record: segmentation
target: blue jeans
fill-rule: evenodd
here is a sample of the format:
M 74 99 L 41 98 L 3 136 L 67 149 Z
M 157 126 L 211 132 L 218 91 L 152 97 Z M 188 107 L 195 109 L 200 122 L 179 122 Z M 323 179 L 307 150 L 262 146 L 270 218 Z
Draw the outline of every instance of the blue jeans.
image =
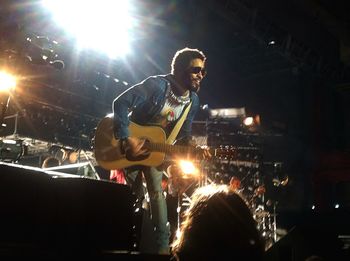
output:
M 167 203 L 164 194 L 163 195 L 162 182 L 163 172 L 153 167 L 143 167 L 143 166 L 136 169 L 131 168 L 126 170 L 126 176 L 128 183 L 132 182 L 133 190 L 137 197 L 139 198 L 143 197 L 145 191 L 142 184 L 142 176 L 140 172 L 142 171 L 146 180 L 147 190 L 150 200 L 150 206 L 156 241 L 157 253 L 167 253 L 169 250 L 169 245 L 170 229 L 168 223 Z

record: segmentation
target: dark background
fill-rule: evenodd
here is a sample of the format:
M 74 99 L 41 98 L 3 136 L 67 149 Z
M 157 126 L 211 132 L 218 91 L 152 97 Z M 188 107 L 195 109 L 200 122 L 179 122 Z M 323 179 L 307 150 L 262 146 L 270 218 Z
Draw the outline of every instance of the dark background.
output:
M 236 108 L 245 107 L 247 113 L 261 115 L 260 135 L 264 146 L 264 161 L 283 161 L 284 172 L 288 174 L 291 182 L 279 192 L 279 209 L 291 211 L 311 208 L 314 204 L 326 208 L 332 207 L 336 201 L 347 207 L 349 206 L 349 189 L 350 112 L 350 48 L 349 1 L 311 0 L 278 1 L 274 0 L 259 1 L 249 0 L 221 0 L 135 1 L 134 6 L 140 6 L 138 16 L 144 19 L 136 32 L 136 39 L 132 44 L 132 53 L 123 59 L 112 61 L 102 54 L 91 50 L 78 53 L 74 46 L 74 41 L 51 21 L 49 16 L 36 1 L 1 1 L 0 14 L 1 60 L 3 64 L 9 63 L 23 78 L 6 114 L 20 113 L 18 132 L 25 136 L 63 143 L 75 147 L 91 148 L 91 139 L 98 121 L 111 111 L 111 103 L 115 96 L 126 87 L 122 81 L 132 85 L 150 75 L 169 73 L 170 61 L 175 51 L 187 46 L 201 49 L 207 56 L 208 75 L 203 82 L 200 96 L 202 105 L 206 104 L 211 108 Z M 54 49 L 60 59 L 64 61 L 65 68 L 58 70 L 48 65 L 25 62 L 24 53 L 35 53 L 32 47 L 24 44 L 26 36 L 43 35 L 59 43 Z M 8 62 L 8 49 L 16 51 L 14 61 Z M 205 120 L 205 112 L 198 114 L 197 120 Z M 3 135 L 13 132 L 9 127 Z M 276 44 L 268 44 L 273 40 Z

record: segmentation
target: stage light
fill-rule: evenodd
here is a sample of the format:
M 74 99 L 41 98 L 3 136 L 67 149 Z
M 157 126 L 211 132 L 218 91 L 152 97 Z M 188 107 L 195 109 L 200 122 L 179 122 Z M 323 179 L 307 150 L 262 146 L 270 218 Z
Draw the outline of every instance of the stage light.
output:
M 180 168 L 183 174 L 186 175 L 194 175 L 198 173 L 198 170 L 195 166 L 191 161 L 181 160 L 180 159 L 179 164 Z
M 246 111 L 244 107 L 240 107 L 242 108 L 223 108 L 213 109 L 209 109 L 209 114 L 210 118 L 230 118 L 245 117 L 246 113 Z
M 254 129 L 261 124 L 260 115 L 257 115 L 253 116 L 248 116 L 243 118 L 242 122 L 244 126 L 252 130 L 256 130 Z
M 253 125 L 254 121 L 253 117 L 247 117 L 243 120 L 243 124 L 246 126 L 250 126 Z
M 16 86 L 16 78 L 10 74 L 6 73 L 8 72 L 1 71 L 0 74 L 0 92 L 9 92 L 13 90 Z
M 169 165 L 166 171 L 168 178 L 167 185 L 168 183 L 168 193 L 174 196 L 182 193 L 194 182 L 199 179 L 199 171 L 192 162 L 186 160 L 182 160 L 180 159 L 175 161 L 174 164 Z
M 42 5 L 48 9 L 52 13 L 53 19 L 71 35 L 75 38 L 79 49 L 93 49 L 101 51 L 105 53 L 111 58 L 116 58 L 129 52 L 130 33 L 135 27 L 135 21 L 131 16 L 131 7 L 128 1 L 119 1 L 107 0 L 93 1 L 77 0 L 73 1 L 67 0 L 43 0 Z
M 335 204 L 334 207 L 336 209 L 337 209 L 341 206 L 339 204 Z

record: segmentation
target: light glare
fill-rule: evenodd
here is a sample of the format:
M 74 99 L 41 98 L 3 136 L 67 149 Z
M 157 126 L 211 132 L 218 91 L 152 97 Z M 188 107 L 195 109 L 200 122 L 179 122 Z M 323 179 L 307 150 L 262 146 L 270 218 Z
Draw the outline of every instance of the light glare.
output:
M 254 121 L 253 117 L 246 117 L 243 121 L 244 125 L 247 126 L 251 126 L 254 122 Z
M 197 169 L 191 161 L 181 160 L 179 163 L 179 165 L 182 171 L 185 175 L 194 174 L 195 174 L 199 171 Z
M 129 33 L 134 25 L 133 21 L 129 15 L 129 1 L 119 1 L 107 0 L 93 1 L 77 0 L 73 1 L 67 0 L 43 0 L 43 5 L 50 10 L 55 21 L 69 33 L 75 37 L 77 41 L 78 48 L 83 49 L 90 48 L 100 50 L 104 52 L 112 58 L 126 54 L 129 50 Z
M 0 73 L 0 92 L 7 92 L 15 88 L 16 84 L 16 80 L 15 77 L 3 71 L 1 72 Z

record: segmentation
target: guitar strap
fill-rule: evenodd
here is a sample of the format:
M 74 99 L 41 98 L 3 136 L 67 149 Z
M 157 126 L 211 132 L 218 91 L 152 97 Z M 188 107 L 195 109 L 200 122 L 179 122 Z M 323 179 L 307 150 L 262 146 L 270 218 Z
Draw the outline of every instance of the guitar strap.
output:
M 180 119 L 177 122 L 172 131 L 167 139 L 165 143 L 168 144 L 173 144 L 173 143 L 179 132 L 183 124 L 184 120 L 185 120 L 190 109 L 192 104 L 192 101 L 191 101 L 186 108 Z

